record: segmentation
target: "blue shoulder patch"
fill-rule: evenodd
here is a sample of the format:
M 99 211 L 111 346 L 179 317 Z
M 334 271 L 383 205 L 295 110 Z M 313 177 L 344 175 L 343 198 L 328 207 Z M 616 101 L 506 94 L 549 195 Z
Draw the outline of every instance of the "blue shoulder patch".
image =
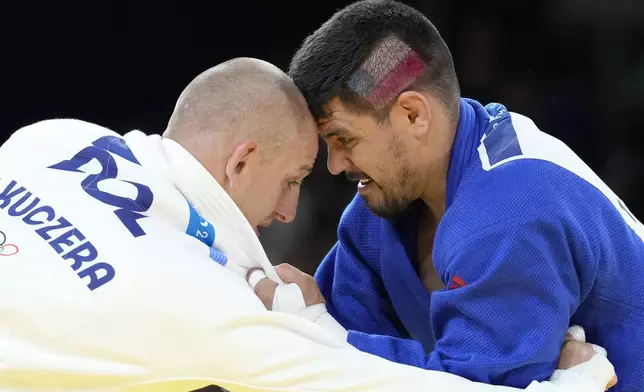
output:
M 206 245 L 210 247 L 209 256 L 210 258 L 217 263 L 223 266 L 227 265 L 227 257 L 220 251 L 214 248 L 215 236 L 215 229 L 213 225 L 199 214 L 189 201 L 187 200 L 190 212 L 190 217 L 188 226 L 185 233 L 196 238 Z
M 496 103 L 491 103 L 485 106 L 486 111 L 490 114 L 491 118 L 490 123 L 491 130 L 486 133 L 486 137 L 483 141 L 489 160 L 491 166 L 499 162 L 512 157 L 523 155 L 516 132 L 513 125 L 511 117 L 504 105 Z
M 213 225 L 207 220 L 201 217 L 199 213 L 195 209 L 190 202 L 188 202 L 187 200 L 190 212 L 190 217 L 188 226 L 186 230 L 186 234 L 196 238 L 202 242 L 210 247 L 214 246 L 215 238 L 215 229 Z

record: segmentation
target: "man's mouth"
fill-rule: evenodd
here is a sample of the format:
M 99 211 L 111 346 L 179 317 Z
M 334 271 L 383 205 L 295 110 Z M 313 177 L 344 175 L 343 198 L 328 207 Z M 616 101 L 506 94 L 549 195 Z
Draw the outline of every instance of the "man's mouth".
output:
M 359 191 L 361 191 L 366 190 L 371 183 L 373 183 L 373 180 L 370 178 L 366 178 L 359 180 L 357 187 Z
M 363 172 L 345 172 L 345 177 L 346 175 L 347 180 L 354 182 L 354 181 L 358 181 L 357 188 L 360 190 L 364 190 L 367 186 L 373 182 L 375 183 L 372 178 L 365 173 Z
M 345 172 L 346 179 L 352 182 L 357 181 L 361 184 L 363 185 L 367 185 L 369 183 L 373 181 L 373 179 L 363 172 Z

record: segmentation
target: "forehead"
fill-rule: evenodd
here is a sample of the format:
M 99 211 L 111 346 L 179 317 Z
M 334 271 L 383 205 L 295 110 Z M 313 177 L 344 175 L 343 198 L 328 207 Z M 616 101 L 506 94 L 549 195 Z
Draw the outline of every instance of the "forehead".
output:
M 365 136 L 377 125 L 375 121 L 371 116 L 364 114 L 358 114 L 352 111 L 342 104 L 338 98 L 335 98 L 326 105 L 327 112 L 330 114 L 326 117 L 317 121 L 318 131 L 323 138 L 351 136 Z
M 315 161 L 318 151 L 318 141 L 317 134 L 310 130 L 304 130 L 290 140 L 282 147 L 283 149 L 288 166 L 297 168 L 297 170 L 303 167 L 312 167 Z

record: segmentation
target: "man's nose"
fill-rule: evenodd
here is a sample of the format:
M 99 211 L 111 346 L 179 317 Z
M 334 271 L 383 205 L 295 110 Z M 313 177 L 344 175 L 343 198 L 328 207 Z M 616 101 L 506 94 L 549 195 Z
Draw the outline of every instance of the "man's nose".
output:
M 346 170 L 349 165 L 349 161 L 343 153 L 332 147 L 328 145 L 327 149 L 328 153 L 327 160 L 327 167 L 329 172 L 334 175 L 337 175 L 341 173 Z
M 278 220 L 284 223 L 288 223 L 292 222 L 295 218 L 299 199 L 300 189 L 298 186 L 297 189 L 294 189 L 287 193 L 287 194 L 283 201 L 279 204 L 278 208 L 275 213 Z

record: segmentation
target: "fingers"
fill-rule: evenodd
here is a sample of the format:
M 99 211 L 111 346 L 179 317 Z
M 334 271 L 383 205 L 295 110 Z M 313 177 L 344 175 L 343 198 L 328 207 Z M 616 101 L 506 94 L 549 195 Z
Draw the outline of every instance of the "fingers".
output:
M 584 329 L 580 326 L 576 325 L 569 327 L 564 338 L 564 343 L 567 343 L 569 341 L 574 340 L 582 342 L 586 342 L 586 338 Z
M 604 348 L 600 346 L 593 344 L 591 344 L 591 345 L 596 353 L 605 357 L 607 357 L 607 350 Z
M 306 306 L 311 306 L 320 303 L 325 303 L 324 297 L 322 295 L 318 286 L 313 277 L 288 264 L 281 264 L 275 267 L 275 270 L 280 278 L 287 284 L 294 284 L 298 285 L 303 295 Z
M 262 269 L 253 269 L 248 272 L 247 277 L 248 282 L 267 309 L 272 310 L 276 300 L 275 294 L 278 284 L 268 278 Z M 290 290 L 293 291 L 293 283 L 300 294 L 300 298 L 302 298 L 302 305 L 307 306 L 309 301 L 305 301 L 302 297 L 302 278 L 307 276 L 298 269 L 288 264 L 281 264 L 274 268 L 279 277 L 286 283 L 282 289 L 286 291 Z M 283 303 L 283 300 L 277 300 L 278 304 Z M 279 298 L 290 298 L 289 296 Z
M 597 387 L 602 387 L 602 389 L 607 389 L 613 386 L 617 383 L 614 366 L 605 358 L 596 354 L 590 359 L 572 367 L 567 370 L 568 373 L 576 373 L 591 381 Z M 556 382 L 561 379 L 561 375 L 566 373 L 561 370 L 556 370 L 551 379 L 551 381 Z M 575 341 L 571 341 L 568 345 L 572 344 L 581 345 L 585 345 L 586 343 Z
M 250 285 L 254 290 L 255 294 L 257 295 L 264 305 L 267 310 L 272 310 L 273 299 L 277 285 L 278 284 L 267 278 L 264 272 L 260 269 L 254 269 L 249 271 L 247 278 Z
M 275 267 L 275 270 L 280 278 L 286 283 L 297 283 L 298 279 L 303 275 L 303 272 L 289 264 L 284 263 Z
M 574 340 L 571 340 L 564 344 L 561 350 L 558 368 L 563 369 L 568 369 L 588 361 L 594 356 L 596 355 L 593 348 L 590 344 L 585 343 Z
M 597 355 L 607 358 L 607 351 L 602 347 L 594 344 L 586 343 L 586 338 L 584 329 L 579 326 L 571 326 L 568 330 L 565 336 L 559 363 L 558 366 L 561 369 L 568 369 L 587 362 Z M 615 373 L 612 378 L 605 387 L 608 389 L 616 385 L 618 381 L 618 379 Z

